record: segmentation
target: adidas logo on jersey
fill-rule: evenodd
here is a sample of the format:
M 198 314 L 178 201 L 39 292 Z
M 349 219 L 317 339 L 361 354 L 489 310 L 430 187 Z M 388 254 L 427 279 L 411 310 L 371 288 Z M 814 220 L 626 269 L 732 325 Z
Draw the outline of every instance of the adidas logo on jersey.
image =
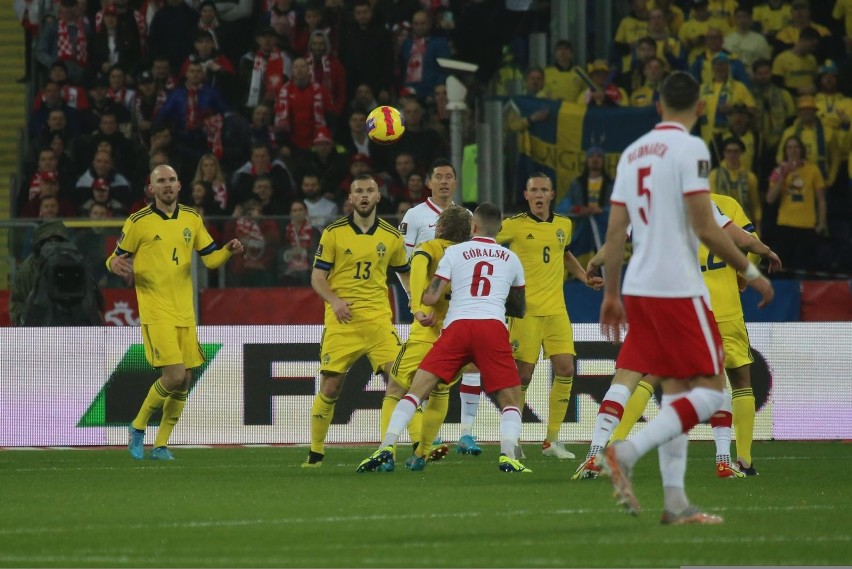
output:
M 158 235 L 155 235 L 154 239 L 152 240 L 155 241 L 160 241 L 161 239 L 162 238 Z
M 344 252 L 344 254 L 349 255 L 353 254 L 351 250 L 347 248 Z
M 528 240 L 534 239 L 534 236 L 532 234 L 528 234 L 526 238 Z

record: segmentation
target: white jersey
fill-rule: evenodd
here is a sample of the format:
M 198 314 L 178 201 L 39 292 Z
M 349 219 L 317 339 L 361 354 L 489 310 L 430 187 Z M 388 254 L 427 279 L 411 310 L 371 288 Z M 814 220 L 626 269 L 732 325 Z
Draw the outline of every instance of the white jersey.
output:
M 476 236 L 472 240 L 448 247 L 439 263 L 434 276 L 451 282 L 451 294 L 448 311 L 444 321 L 444 329 L 455 320 L 482 320 L 493 319 L 505 322 L 505 303 L 511 287 L 523 287 L 525 283 L 524 272 L 521 262 L 516 254 L 498 244 L 494 239 Z
M 443 211 L 430 197 L 424 202 L 408 210 L 405 214 L 402 221 L 399 226 L 399 230 L 402 234 L 407 252 L 410 257 L 415 247 L 421 243 L 435 238 L 435 227 L 439 214 Z
M 632 223 L 632 237 L 634 252 L 626 272 L 622 292 L 629 295 L 664 298 L 686 298 L 706 295 L 706 287 L 697 263 L 698 239 L 689 223 L 684 198 L 697 192 L 709 192 L 710 155 L 706 145 L 700 138 L 690 135 L 683 125 L 672 122 L 664 122 L 629 146 L 620 157 L 611 203 L 625 206 Z

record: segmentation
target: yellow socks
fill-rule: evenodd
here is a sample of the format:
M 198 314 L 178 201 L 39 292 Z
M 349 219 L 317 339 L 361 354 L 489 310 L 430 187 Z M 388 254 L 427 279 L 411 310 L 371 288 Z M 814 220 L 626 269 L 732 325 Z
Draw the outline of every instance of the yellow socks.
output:
M 752 462 L 752 456 L 751 454 L 756 411 L 755 406 L 755 399 L 752 388 L 732 389 L 732 404 L 733 424 L 735 431 L 736 441 L 737 457 L 745 462 L 747 466 L 751 466 Z
M 631 429 L 642 416 L 649 400 L 653 394 L 653 387 L 646 382 L 640 381 L 636 389 L 628 401 L 625 407 L 621 421 L 614 431 L 610 441 L 621 440 L 625 440 L 629 434 Z
M 329 398 L 318 392 L 315 398 L 312 406 L 311 415 L 311 443 L 310 450 L 315 453 L 324 454 L 324 443 L 331 421 L 333 417 L 336 398 Z
M 447 385 L 443 390 L 440 386 L 447 384 L 440 383 L 438 388 L 431 392 L 426 408 L 421 415 L 422 417 L 422 423 L 421 432 L 419 437 L 419 444 L 416 450 L 417 455 L 424 458 L 428 458 L 434 442 L 438 435 L 441 426 L 446 418 L 449 402 L 449 389 Z M 412 440 L 418 440 L 413 438 L 412 432 Z
M 133 428 L 144 431 L 146 429 L 148 421 L 153 414 L 163 406 L 166 399 L 171 393 L 161 384 L 161 378 L 158 378 L 152 385 L 136 417 L 132 423 Z
M 559 376 L 554 376 L 553 383 L 549 395 L 549 408 L 546 439 L 547 442 L 557 442 L 561 425 L 564 420 L 570 401 L 570 397 L 573 384 L 573 377 Z
M 167 446 L 172 432 L 181 415 L 186 403 L 188 391 L 181 391 L 175 390 L 166 398 L 163 404 L 162 417 L 155 441 L 154 448 Z

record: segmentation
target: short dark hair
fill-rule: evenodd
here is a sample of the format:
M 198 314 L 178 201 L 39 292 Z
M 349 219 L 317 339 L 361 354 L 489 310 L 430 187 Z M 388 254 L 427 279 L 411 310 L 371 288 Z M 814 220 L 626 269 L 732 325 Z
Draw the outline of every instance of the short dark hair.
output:
M 647 44 L 655 48 L 656 50 L 656 42 L 652 37 L 648 36 L 644 36 L 637 41 L 637 46 L 640 44 Z
M 437 158 L 431 164 L 426 177 L 430 180 L 433 175 L 436 168 L 441 167 L 449 167 L 452 169 L 454 176 L 458 177 L 456 170 L 454 166 L 448 159 L 444 158 Z
M 353 182 L 363 180 L 370 180 L 375 182 L 375 178 L 374 177 L 371 173 L 367 172 L 363 172 L 354 176 L 353 181 Z
M 808 26 L 800 31 L 799 38 L 801 40 L 820 40 L 821 37 L 818 31 L 812 27 Z
M 660 89 L 660 94 L 663 105 L 667 108 L 673 111 L 685 111 L 690 109 L 696 104 L 699 99 L 699 84 L 689 73 L 682 71 L 674 71 L 664 80 Z
M 741 152 L 745 152 L 746 147 L 742 140 L 737 137 L 730 137 L 725 139 L 722 146 L 723 150 L 729 145 L 733 144 L 737 146 Z
M 565 39 L 561 39 L 557 41 L 556 41 L 554 45 L 554 50 L 558 49 L 561 47 L 565 47 L 573 51 L 574 49 L 572 44 L 569 40 Z
M 460 206 L 452 205 L 443 210 L 436 220 L 435 237 L 448 240 L 454 243 L 460 243 L 470 239 L 471 217 L 470 212 L 466 209 Z
M 767 67 L 772 68 L 772 63 L 769 59 L 761 58 L 753 62 L 752 67 L 752 72 L 755 73 L 759 69 L 763 67 Z
M 486 236 L 494 237 L 498 234 L 502 225 L 502 213 L 498 206 L 488 202 L 479 205 L 474 212 L 474 217 L 478 220 L 481 225 L 481 229 L 485 232 Z

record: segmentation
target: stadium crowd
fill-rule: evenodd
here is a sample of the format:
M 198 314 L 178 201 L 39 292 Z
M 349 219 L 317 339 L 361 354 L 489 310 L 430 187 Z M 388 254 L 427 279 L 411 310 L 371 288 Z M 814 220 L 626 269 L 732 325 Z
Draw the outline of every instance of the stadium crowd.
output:
M 452 56 L 480 63 L 479 85 L 495 79 L 498 94 L 506 80 L 522 75 L 524 94 L 602 107 L 648 106 L 657 102 L 660 81 L 672 70 L 688 70 L 701 83 L 705 112 L 697 128 L 712 152 L 711 191 L 735 197 L 790 269 L 852 271 L 852 187 L 850 183 L 852 96 L 852 1 L 765 0 L 629 0 L 629 14 L 618 22 L 610 58 L 576 62 L 571 38 L 554 38 L 548 67 L 527 66 L 524 34 L 547 27 L 548 2 L 505 2 L 528 11 L 511 13 L 502 2 L 446 0 L 61 0 L 57 2 L 15 0 L 31 56 L 42 73 L 22 79 L 40 81 L 28 117 L 28 159 L 17 196 L 17 215 L 30 218 L 83 217 L 120 219 L 152 202 L 147 176 L 156 165 L 171 164 L 184 182 L 182 201 L 211 219 L 224 216 L 228 221 L 208 221 L 208 230 L 217 240 L 237 238 L 247 253 L 230 267 L 230 285 L 307 284 L 314 250 L 322 228 L 347 209 L 346 193 L 355 175 L 372 172 L 381 192 L 380 215 L 396 219 L 429 196 L 428 165 L 449 152 L 446 77 L 436 58 Z M 599 149 L 589 148 L 586 169 L 555 208 L 577 220 L 575 231 L 607 213 L 609 180 Z M 365 118 L 379 104 L 397 105 L 406 120 L 406 134 L 392 146 L 378 146 L 366 137 Z M 536 112 L 522 119 L 526 124 L 548 118 Z

